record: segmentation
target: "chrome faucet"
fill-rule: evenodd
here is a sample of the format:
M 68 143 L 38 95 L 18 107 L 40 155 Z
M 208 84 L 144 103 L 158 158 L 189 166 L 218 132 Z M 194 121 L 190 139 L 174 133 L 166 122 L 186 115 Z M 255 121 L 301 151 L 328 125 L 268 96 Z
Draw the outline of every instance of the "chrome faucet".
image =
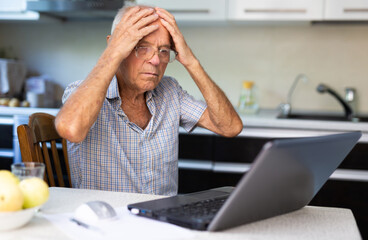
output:
M 353 118 L 353 111 L 351 107 L 345 102 L 341 96 L 336 93 L 336 92 L 326 85 L 324 84 L 319 84 L 316 90 L 320 93 L 326 93 L 326 92 L 330 94 L 337 99 L 339 103 L 343 106 L 345 114 L 345 116 L 348 120 L 352 120 Z
M 356 114 L 357 110 L 357 98 L 356 89 L 351 87 L 346 87 L 345 90 L 345 100 L 347 104 L 351 107 L 354 114 Z
M 292 95 L 299 81 L 301 80 L 305 83 L 309 81 L 308 77 L 304 74 L 298 74 L 294 80 L 288 92 L 287 98 L 287 102 L 285 103 L 280 104 L 279 108 L 281 109 L 281 114 L 284 116 L 288 116 L 291 112 L 291 105 Z

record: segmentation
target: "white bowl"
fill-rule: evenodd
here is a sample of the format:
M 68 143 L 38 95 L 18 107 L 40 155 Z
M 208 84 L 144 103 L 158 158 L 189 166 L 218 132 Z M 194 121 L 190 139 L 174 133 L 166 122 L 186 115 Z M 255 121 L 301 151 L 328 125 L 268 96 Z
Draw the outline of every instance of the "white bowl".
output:
M 11 212 L 0 212 L 0 231 L 3 231 L 15 229 L 20 227 L 24 225 L 29 222 L 37 211 L 39 210 L 40 206 L 36 207 L 22 210 Z

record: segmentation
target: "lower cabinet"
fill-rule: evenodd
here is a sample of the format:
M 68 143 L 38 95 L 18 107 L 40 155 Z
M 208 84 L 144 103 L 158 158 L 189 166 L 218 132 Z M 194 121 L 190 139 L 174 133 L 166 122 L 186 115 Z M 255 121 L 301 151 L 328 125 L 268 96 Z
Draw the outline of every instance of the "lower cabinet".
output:
M 213 135 L 180 134 L 179 139 L 179 194 L 209 189 L 210 188 L 226 186 L 235 186 L 247 170 L 263 146 L 271 138 L 255 138 L 247 137 L 225 138 Z M 360 174 L 361 179 L 355 175 L 353 170 L 351 176 L 347 175 L 340 179 L 338 177 L 332 178 L 325 184 L 314 198 L 308 205 L 346 208 L 351 209 L 354 215 L 363 239 L 368 239 L 368 205 L 368 176 Z M 339 167 L 340 169 L 359 170 L 368 171 L 368 143 L 358 143 Z M 180 164 L 180 162 L 190 162 L 190 164 Z
M 13 162 L 13 157 L 11 157 L 1 156 L 0 159 L 0 170 L 11 170 L 11 165 Z
M 0 170 L 3 169 L 10 170 L 14 155 L 13 148 L 13 126 L 8 124 L 0 124 L 0 130 L 1 134 L 0 141 Z
M 179 172 L 179 188 L 178 190 L 179 194 L 189 193 L 199 191 L 205 190 L 209 189 L 212 183 L 211 182 L 213 174 L 212 171 L 201 170 L 187 169 L 180 169 Z

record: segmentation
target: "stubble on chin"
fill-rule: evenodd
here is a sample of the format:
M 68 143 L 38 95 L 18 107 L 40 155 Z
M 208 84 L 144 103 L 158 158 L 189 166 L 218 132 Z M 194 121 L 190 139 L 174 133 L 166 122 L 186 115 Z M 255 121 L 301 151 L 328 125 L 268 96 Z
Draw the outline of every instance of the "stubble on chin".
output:
M 145 78 L 140 81 L 142 81 L 142 85 L 141 85 L 142 87 L 145 91 L 149 91 L 155 89 L 159 83 L 161 81 L 157 78 L 159 77 L 152 77 L 148 78 Z

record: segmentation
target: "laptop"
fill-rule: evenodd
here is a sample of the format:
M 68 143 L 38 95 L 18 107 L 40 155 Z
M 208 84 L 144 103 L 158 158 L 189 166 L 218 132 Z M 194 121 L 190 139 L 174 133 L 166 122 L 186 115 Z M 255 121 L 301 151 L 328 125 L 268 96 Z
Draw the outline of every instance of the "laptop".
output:
M 351 132 L 322 136 L 274 140 L 266 143 L 254 161 L 251 168 L 241 179 L 235 187 L 224 187 L 198 192 L 127 205 L 129 209 L 133 214 L 174 224 L 191 229 L 213 231 L 217 231 L 276 216 L 300 209 L 308 204 L 356 144 L 361 136 L 361 132 Z

